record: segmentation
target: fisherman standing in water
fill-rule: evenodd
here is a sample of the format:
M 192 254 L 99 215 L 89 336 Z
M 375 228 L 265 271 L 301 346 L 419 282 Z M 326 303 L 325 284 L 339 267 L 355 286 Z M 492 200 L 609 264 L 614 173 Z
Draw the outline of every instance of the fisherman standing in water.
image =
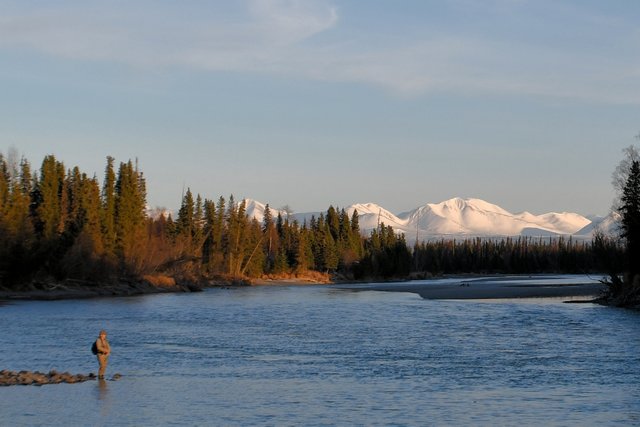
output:
M 104 379 L 104 376 L 108 362 L 108 358 L 110 354 L 111 349 L 109 344 L 107 340 L 107 334 L 105 330 L 101 330 L 98 339 L 96 340 L 97 356 L 99 364 L 98 379 Z

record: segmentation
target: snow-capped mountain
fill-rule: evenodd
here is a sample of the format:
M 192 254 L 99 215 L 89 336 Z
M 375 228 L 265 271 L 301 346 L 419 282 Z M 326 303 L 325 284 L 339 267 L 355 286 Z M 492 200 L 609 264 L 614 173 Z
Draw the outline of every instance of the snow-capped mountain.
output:
M 264 220 L 264 213 L 267 205 L 252 199 L 244 199 L 246 212 L 249 218 L 256 218 L 261 224 Z M 285 211 L 277 210 L 270 206 L 269 209 L 274 220 L 277 218 L 278 214 L 280 214 L 284 217 L 288 216 Z M 316 213 L 316 218 L 318 215 Z
M 410 211 L 396 215 L 374 203 L 354 204 L 345 208 L 350 216 L 356 209 L 358 213 L 360 229 L 365 235 L 382 223 L 392 227 L 398 232 L 404 233 L 408 242 L 413 243 L 415 239 L 424 240 L 445 238 L 528 236 L 541 237 L 571 235 L 584 238 L 591 238 L 596 227 L 606 233 L 615 229 L 616 215 L 591 220 L 579 214 L 566 212 L 535 215 L 528 212 L 512 213 L 498 206 L 482 200 L 472 198 L 466 199 L 455 198 L 434 204 L 427 204 Z M 247 213 L 259 221 L 263 221 L 265 204 L 247 199 Z M 312 216 L 318 217 L 320 212 L 292 214 L 292 218 L 300 223 L 310 220 Z M 279 213 L 286 217 L 285 212 L 270 208 L 274 219 Z
M 608 236 L 615 236 L 619 234 L 619 230 L 621 217 L 618 213 L 613 212 L 604 217 L 599 217 L 593 218 L 591 222 L 579 231 L 575 233 L 578 236 L 582 236 L 586 238 L 593 238 L 596 232 L 599 231 Z
M 420 240 L 447 237 L 491 237 L 524 235 L 529 236 L 548 236 L 573 234 L 589 224 L 590 220 L 580 215 L 573 213 L 550 213 L 542 215 L 536 215 L 526 212 L 514 214 L 498 206 L 479 199 L 470 199 L 454 198 L 435 204 L 428 204 L 408 212 L 400 214 L 396 217 L 397 229 L 405 233 L 407 240 L 415 240 L 416 234 Z M 368 224 L 371 228 L 375 228 L 377 221 L 373 224 Z M 362 229 L 365 222 L 361 219 L 360 223 Z

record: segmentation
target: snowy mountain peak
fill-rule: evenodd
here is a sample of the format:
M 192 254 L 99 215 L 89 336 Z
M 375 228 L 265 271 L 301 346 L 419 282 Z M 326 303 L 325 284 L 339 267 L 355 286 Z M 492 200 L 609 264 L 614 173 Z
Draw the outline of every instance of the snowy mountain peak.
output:
M 620 232 L 620 225 L 621 217 L 617 212 L 613 212 L 605 217 L 597 217 L 592 219 L 592 221 L 583 228 L 574 234 L 587 238 L 593 238 L 597 231 L 609 236 L 617 236 Z
M 262 223 L 264 220 L 264 214 L 266 209 L 266 205 L 258 201 L 252 199 L 244 199 L 245 203 L 246 212 L 249 218 L 255 218 L 258 222 Z M 269 209 L 273 218 L 277 218 L 278 214 L 282 215 L 284 217 L 288 216 L 286 212 L 275 209 L 270 206 Z
M 480 199 L 470 198 L 465 199 L 458 197 L 456 197 L 437 204 L 428 204 L 432 211 L 445 216 L 451 214 L 451 212 L 461 212 L 468 209 L 480 212 L 494 213 L 502 215 L 510 215 L 512 214 L 496 205 L 492 204 Z
M 354 204 L 345 209 L 349 215 L 352 215 L 354 210 L 358 212 L 358 216 L 361 223 L 363 217 L 371 219 L 375 219 L 376 226 L 378 222 L 388 225 L 393 225 L 398 223 L 398 217 L 389 211 L 374 203 L 367 203 L 363 204 Z
M 579 214 L 567 212 L 558 213 L 554 212 L 538 215 L 525 212 L 514 214 L 496 205 L 480 199 L 455 197 L 438 203 L 424 205 L 411 211 L 396 215 L 374 203 L 359 203 L 351 205 L 345 209 L 349 215 L 358 212 L 360 229 L 365 236 L 382 223 L 392 227 L 399 233 L 404 233 L 409 244 L 417 237 L 420 241 L 436 238 L 495 237 L 520 236 L 545 237 L 551 236 L 572 235 L 588 238 L 593 232 L 592 221 Z M 256 201 L 247 199 L 247 214 L 263 222 L 265 205 Z M 319 217 L 321 212 L 311 212 L 291 215 L 301 224 L 314 216 Z M 601 229 L 610 229 L 616 218 L 607 217 L 606 221 L 599 219 L 602 223 Z M 271 208 L 272 215 L 276 217 L 280 211 Z M 280 214 L 286 215 L 285 211 Z

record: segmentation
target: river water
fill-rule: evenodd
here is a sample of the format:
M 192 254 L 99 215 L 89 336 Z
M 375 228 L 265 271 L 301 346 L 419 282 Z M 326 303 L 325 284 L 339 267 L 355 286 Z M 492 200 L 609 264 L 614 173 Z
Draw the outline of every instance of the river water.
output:
M 201 293 L 152 295 L 139 297 L 41 302 L 13 302 L 0 305 L 0 369 L 21 370 L 96 372 L 98 367 L 89 347 L 100 329 L 107 329 L 113 351 L 107 376 L 122 373 L 120 381 L 0 388 L 0 425 L 278 425 L 640 425 L 640 313 L 588 304 L 564 304 L 558 300 L 430 301 L 411 293 L 355 292 L 328 286 L 274 286 L 233 289 L 211 289 Z

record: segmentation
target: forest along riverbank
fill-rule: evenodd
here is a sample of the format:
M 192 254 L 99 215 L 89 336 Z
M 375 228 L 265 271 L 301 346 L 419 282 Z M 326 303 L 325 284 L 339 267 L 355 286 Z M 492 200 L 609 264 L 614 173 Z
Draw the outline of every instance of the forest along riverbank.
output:
M 348 289 L 358 291 L 368 290 L 392 292 L 410 292 L 419 294 L 422 298 L 456 300 L 483 299 L 538 298 L 564 298 L 573 299 L 577 298 L 589 301 L 599 297 L 606 291 L 606 285 L 600 282 L 599 278 L 583 275 L 565 275 L 551 276 L 538 276 L 471 277 L 461 278 L 453 278 L 406 282 L 382 283 L 359 285 L 341 285 L 341 289 Z

